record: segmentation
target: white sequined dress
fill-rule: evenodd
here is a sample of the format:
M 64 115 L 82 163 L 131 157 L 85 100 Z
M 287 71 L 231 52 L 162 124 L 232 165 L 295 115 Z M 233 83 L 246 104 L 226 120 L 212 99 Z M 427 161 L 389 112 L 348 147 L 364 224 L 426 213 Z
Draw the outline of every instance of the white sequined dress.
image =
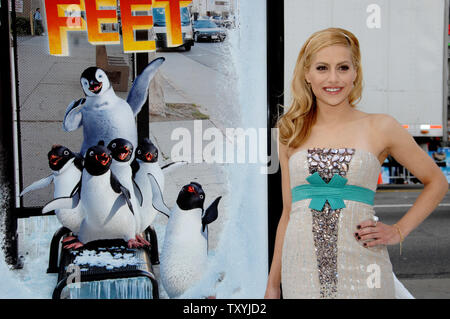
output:
M 375 213 L 372 205 L 344 199 L 345 208 L 332 209 L 327 201 L 321 211 L 308 208 L 311 198 L 293 202 L 288 225 L 286 230 L 282 253 L 282 289 L 284 298 L 395 298 L 394 279 L 391 264 L 386 246 L 366 248 L 356 240 L 354 235 L 360 222 L 373 218 Z M 317 171 L 327 184 L 334 174 L 338 174 L 348 179 L 347 185 L 355 185 L 375 191 L 381 166 L 377 158 L 370 152 L 352 148 L 334 149 L 316 148 L 296 152 L 289 158 L 289 167 L 291 188 L 307 183 L 306 178 Z

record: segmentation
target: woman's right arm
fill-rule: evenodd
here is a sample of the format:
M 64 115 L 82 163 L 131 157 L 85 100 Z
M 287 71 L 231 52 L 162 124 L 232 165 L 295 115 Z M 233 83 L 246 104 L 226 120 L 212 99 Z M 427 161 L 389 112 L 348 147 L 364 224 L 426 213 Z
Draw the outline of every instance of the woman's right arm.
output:
M 279 147 L 279 157 L 281 170 L 282 184 L 282 189 L 283 207 L 282 214 L 277 229 L 274 251 L 272 262 L 268 279 L 265 296 L 266 299 L 276 299 L 280 298 L 281 268 L 282 251 L 286 229 L 289 221 L 289 216 L 291 209 L 291 204 L 292 198 L 290 186 L 289 168 L 288 161 L 288 147 L 280 142 Z

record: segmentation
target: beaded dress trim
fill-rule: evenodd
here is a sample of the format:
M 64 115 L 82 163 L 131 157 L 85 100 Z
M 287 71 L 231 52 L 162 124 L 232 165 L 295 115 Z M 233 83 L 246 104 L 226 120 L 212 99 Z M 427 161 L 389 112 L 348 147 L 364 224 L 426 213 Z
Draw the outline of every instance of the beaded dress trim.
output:
M 320 298 L 336 298 L 337 294 L 338 273 L 337 268 L 337 259 L 338 225 L 341 213 L 341 209 L 332 209 L 327 201 L 321 211 L 311 209 L 312 217 L 312 229 L 316 254 L 318 269 L 320 288 Z M 334 174 L 338 174 L 343 177 L 346 176 L 352 156 L 356 149 L 348 148 L 335 149 L 331 148 L 314 148 L 308 150 L 307 158 L 309 171 L 311 175 L 317 172 L 327 184 L 331 180 Z

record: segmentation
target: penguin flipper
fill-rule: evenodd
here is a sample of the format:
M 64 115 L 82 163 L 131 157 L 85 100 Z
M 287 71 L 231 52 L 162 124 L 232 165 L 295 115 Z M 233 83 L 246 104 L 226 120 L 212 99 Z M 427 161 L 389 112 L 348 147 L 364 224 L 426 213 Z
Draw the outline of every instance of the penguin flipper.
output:
M 214 200 L 214 201 L 206 210 L 202 218 L 203 231 L 205 231 L 207 225 L 215 221 L 218 217 L 218 204 L 221 198 L 221 195 Z
M 120 184 L 121 191 L 123 195 L 125 198 L 127 204 L 129 208 L 133 215 L 135 214 L 134 211 L 131 201 L 131 196 L 129 190 L 125 187 L 121 185 Z
M 117 193 L 122 193 L 126 201 L 128 206 L 134 216 L 134 212 L 133 207 L 131 201 L 131 196 L 130 192 L 126 187 L 121 184 L 115 175 L 111 172 L 110 179 L 111 186 L 113 190 Z
M 161 168 L 165 174 L 169 173 L 178 168 L 187 164 L 189 163 L 185 161 L 176 161 L 178 162 L 173 162 L 166 165 Z
M 54 175 L 53 177 L 53 174 L 34 182 L 23 190 L 20 194 L 20 196 L 22 196 L 27 193 L 31 191 L 32 191 L 46 187 L 50 185 L 53 181 Z
M 141 190 L 139 186 L 135 181 L 133 178 L 132 183 L 133 181 L 134 192 L 139 202 L 139 204 L 142 208 L 143 202 L 143 195 Z
M 140 169 L 140 166 L 136 159 L 137 158 L 135 158 L 130 165 L 132 170 L 132 178 L 134 179 L 138 170 Z
M 165 58 L 161 57 L 156 59 L 149 63 L 149 64 L 135 80 L 129 93 L 127 97 L 127 103 L 130 105 L 135 117 L 139 113 L 143 105 L 147 101 L 149 83 L 155 75 L 158 69 L 162 64 L 165 60 Z
M 113 218 L 118 211 L 123 205 L 123 201 L 121 199 L 122 196 L 118 196 L 115 201 L 111 209 L 109 214 L 106 219 L 105 218 L 104 225 L 105 225 Z M 131 210 L 134 215 L 134 213 L 132 209 L 132 207 L 130 207 L 131 204 L 132 203 L 128 204 L 128 200 L 127 203 Z M 126 200 L 126 196 L 124 196 L 125 198 Z
M 82 122 L 82 117 L 81 108 L 78 106 L 82 106 L 86 100 L 86 99 L 83 98 L 76 101 L 74 101 L 67 107 L 62 126 L 64 131 L 68 132 L 73 131 L 77 129 L 81 126 Z
M 165 203 L 163 198 L 162 191 L 157 181 L 153 175 L 149 173 L 147 175 L 149 179 L 152 189 L 153 196 L 152 200 L 152 204 L 155 209 L 168 217 L 170 217 L 170 210 Z
M 42 212 L 42 214 L 45 214 L 51 211 L 53 211 L 59 209 L 74 209 L 78 206 L 80 199 L 80 194 L 81 193 L 77 192 L 71 197 L 63 197 L 57 198 L 51 201 L 43 207 Z
M 76 184 L 71 193 L 70 197 L 72 197 L 76 194 L 75 193 L 79 192 L 77 193 L 81 193 L 81 187 L 82 183 L 80 178 L 80 181 Z
M 119 181 L 115 175 L 111 172 L 110 179 L 111 186 L 115 193 L 121 193 L 121 189 L 120 187 L 121 185 Z

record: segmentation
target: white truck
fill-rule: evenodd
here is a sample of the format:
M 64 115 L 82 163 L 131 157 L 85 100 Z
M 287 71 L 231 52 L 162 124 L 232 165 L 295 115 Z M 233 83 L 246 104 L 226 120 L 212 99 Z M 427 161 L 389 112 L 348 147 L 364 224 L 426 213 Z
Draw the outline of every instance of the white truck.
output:
M 167 39 L 167 33 L 165 15 L 165 8 L 152 8 L 153 22 L 154 23 L 153 27 L 156 37 L 156 46 L 159 48 L 168 48 Z M 180 10 L 181 16 L 181 20 L 182 34 L 183 44 L 179 47 L 184 47 L 186 51 L 190 51 L 191 47 L 194 45 L 193 30 L 191 18 L 190 7 L 181 7 Z
M 399 121 L 426 151 L 430 144 L 430 151 L 438 145 L 444 152 L 449 150 L 441 147 L 448 145 L 448 38 L 449 0 L 319 0 L 315 1 L 305 0 L 284 0 L 285 52 L 285 105 L 289 105 L 290 98 L 289 93 L 291 80 L 296 59 L 302 45 L 313 32 L 330 27 L 341 27 L 354 33 L 360 41 L 364 79 L 363 97 L 358 105 L 359 109 L 371 113 L 388 113 Z M 409 182 L 406 177 L 402 182 Z

